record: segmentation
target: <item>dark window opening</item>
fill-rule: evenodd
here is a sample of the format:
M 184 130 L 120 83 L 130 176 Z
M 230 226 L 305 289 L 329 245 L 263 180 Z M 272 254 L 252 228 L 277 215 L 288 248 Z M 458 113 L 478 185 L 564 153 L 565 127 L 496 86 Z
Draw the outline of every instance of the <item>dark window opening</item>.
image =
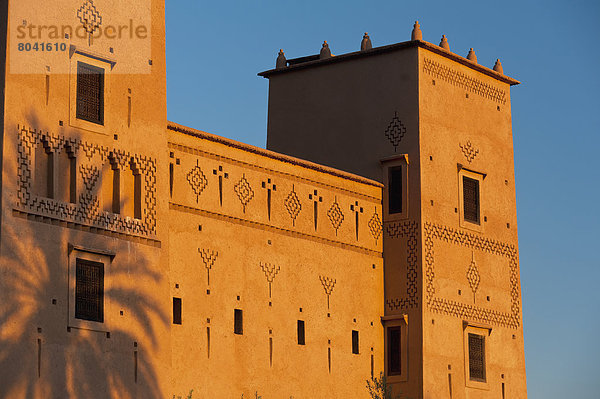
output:
M 137 173 L 138 174 L 134 174 L 134 193 L 133 197 L 134 201 L 134 219 L 142 219 L 142 183 L 141 174 Z
M 75 300 L 75 318 L 98 322 L 103 322 L 104 292 L 104 267 L 103 263 L 95 262 L 77 258 L 76 263 Z
M 355 330 L 352 330 L 352 353 L 355 354 L 359 354 L 359 332 Z
M 402 168 L 403 167 L 399 166 L 388 168 L 388 210 L 389 214 L 394 214 L 402 212 Z
M 113 174 L 112 191 L 112 212 L 116 214 L 120 214 L 120 210 L 121 206 L 120 201 L 120 169 L 116 168 L 112 169 Z
M 235 309 L 234 312 L 234 334 L 241 335 L 243 335 L 243 311 L 240 309 Z
M 176 324 L 181 325 L 182 323 L 182 300 L 181 298 L 173 297 L 173 324 Z
M 469 376 L 471 380 L 483 382 L 486 382 L 485 361 L 485 337 L 481 335 L 468 333 L 469 366 Z
M 93 66 L 82 62 L 78 62 L 77 76 L 76 118 L 102 125 L 104 124 L 104 69 Z
M 393 327 L 388 329 L 388 375 L 397 375 L 401 374 L 401 327 Z
M 479 184 L 478 180 L 463 176 L 463 195 L 464 215 L 464 219 L 467 221 L 478 224 L 480 221 L 479 213 L 480 215 L 480 205 Z
M 69 203 L 77 203 L 77 165 L 76 158 L 70 155 L 69 158 Z
M 297 331 L 298 345 L 305 345 L 305 322 L 302 320 L 298 320 L 297 323 Z

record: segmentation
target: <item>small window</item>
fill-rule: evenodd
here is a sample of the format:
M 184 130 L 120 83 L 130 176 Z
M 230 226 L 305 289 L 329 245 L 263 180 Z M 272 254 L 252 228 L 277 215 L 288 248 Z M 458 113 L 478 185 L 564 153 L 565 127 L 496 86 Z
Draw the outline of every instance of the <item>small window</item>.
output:
M 134 174 L 134 191 L 133 195 L 134 209 L 134 219 L 142 219 L 142 182 L 141 175 L 138 171 L 138 173 Z
M 173 297 L 173 324 L 181 325 L 182 323 L 182 300 L 181 298 Z
M 480 223 L 480 204 L 479 181 L 475 179 L 470 178 L 466 176 L 463 176 L 463 213 L 465 221 L 478 224 Z
M 388 213 L 393 214 L 402 213 L 402 197 L 403 193 L 402 170 L 402 166 L 395 166 L 388 169 Z
M 243 311 L 240 309 L 235 309 L 234 312 L 234 334 L 241 335 L 243 335 Z
M 120 214 L 121 210 L 120 177 L 120 170 L 118 166 L 112 169 L 112 213 Z
M 104 125 L 104 69 L 93 66 L 82 62 L 77 62 L 77 87 L 76 110 L 76 117 L 80 119 L 100 125 Z
M 401 356 L 401 327 L 400 326 L 396 327 L 392 327 L 388 328 L 388 375 L 400 375 L 402 371 Z
M 469 367 L 469 378 L 474 381 L 482 382 L 486 382 L 485 357 L 485 338 L 483 335 L 468 333 L 468 345 Z
M 355 354 L 359 354 L 359 332 L 355 330 L 352 330 L 352 353 Z
M 298 320 L 297 323 L 297 333 L 298 345 L 305 345 L 305 322 L 302 320 Z
M 75 300 L 75 318 L 102 323 L 104 320 L 103 309 L 104 311 L 104 266 L 102 263 L 76 258 L 76 265 Z

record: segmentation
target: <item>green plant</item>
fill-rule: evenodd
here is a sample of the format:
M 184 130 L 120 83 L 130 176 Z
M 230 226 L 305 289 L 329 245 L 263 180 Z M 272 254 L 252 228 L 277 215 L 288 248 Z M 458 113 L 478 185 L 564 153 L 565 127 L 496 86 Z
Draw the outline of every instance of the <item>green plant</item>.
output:
M 400 394 L 394 397 L 393 394 L 392 387 L 388 385 L 386 377 L 382 371 L 379 377 L 372 376 L 370 381 L 366 379 L 366 386 L 372 399 L 400 399 Z
M 189 394 L 184 398 L 181 396 L 177 396 L 173 395 L 173 399 L 192 399 L 193 391 L 193 390 L 194 389 L 190 390 Z

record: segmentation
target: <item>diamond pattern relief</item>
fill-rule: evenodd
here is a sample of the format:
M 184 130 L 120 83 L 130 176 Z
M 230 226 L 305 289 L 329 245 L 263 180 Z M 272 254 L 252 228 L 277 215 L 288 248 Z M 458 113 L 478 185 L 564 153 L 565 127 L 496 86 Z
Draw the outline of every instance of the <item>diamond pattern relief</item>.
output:
M 344 219 L 344 216 L 342 211 L 338 203 L 337 202 L 337 198 L 335 198 L 334 202 L 328 211 L 327 214 L 332 225 L 335 230 L 337 235 L 338 230 L 342 223 Z
M 302 208 L 301 203 L 299 199 L 297 194 L 296 194 L 294 186 L 293 186 L 291 191 L 288 195 L 284 202 L 284 204 L 291 218 L 294 226 L 295 225 L 295 221 Z
M 480 276 L 473 254 L 473 258 L 468 268 L 466 276 L 470 286 L 474 294 L 475 294 L 478 289 L 480 282 Z
M 199 166 L 197 160 L 197 164 L 187 175 L 187 179 L 192 189 L 196 196 L 196 202 L 198 202 L 199 196 L 208 185 L 208 181 L 205 175 Z
M 80 8 L 78 9 L 77 14 L 78 17 L 85 30 L 91 35 L 101 26 L 102 22 L 102 17 L 97 9 L 93 3 L 93 0 L 86 0 Z
M 468 142 L 465 145 L 461 144 L 459 145 L 465 157 L 470 164 L 474 158 L 478 155 L 479 151 L 479 150 L 474 147 L 470 141 L 466 141 Z
M 377 212 L 376 208 L 375 211 L 368 223 L 368 224 L 371 234 L 376 241 L 376 243 L 381 236 L 383 230 L 382 223 L 382 222 Z
M 396 111 L 392 120 L 386 130 L 385 135 L 394 147 L 394 152 L 396 152 L 398 146 L 404 136 L 406 132 L 406 128 L 397 116 Z
M 246 179 L 244 174 L 238 183 L 234 186 L 234 190 L 243 206 L 243 211 L 245 214 L 246 207 L 251 200 L 252 200 L 254 196 L 254 192 L 248 180 Z

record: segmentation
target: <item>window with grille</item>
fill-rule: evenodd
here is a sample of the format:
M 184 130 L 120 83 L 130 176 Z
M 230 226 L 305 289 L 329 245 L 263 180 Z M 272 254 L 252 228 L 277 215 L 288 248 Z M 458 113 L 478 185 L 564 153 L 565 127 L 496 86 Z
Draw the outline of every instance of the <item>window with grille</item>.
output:
M 359 332 L 355 330 L 352 330 L 352 353 L 355 354 L 359 354 Z
M 93 66 L 82 62 L 77 62 L 77 86 L 76 109 L 76 118 L 102 125 L 104 124 L 104 69 Z
M 480 204 L 479 181 L 465 176 L 463 176 L 463 202 L 464 220 L 474 223 L 480 223 Z
M 297 323 L 297 331 L 298 345 L 305 345 L 305 322 L 302 320 L 298 320 Z
M 181 298 L 173 297 L 173 324 L 176 324 L 181 325 L 182 323 L 182 300 Z
M 388 353 L 388 375 L 401 375 L 401 327 L 399 326 L 397 327 L 392 327 L 388 328 L 388 341 L 387 345 Z
M 235 309 L 234 312 L 234 334 L 241 335 L 243 335 L 243 311 L 240 309 Z
M 75 300 L 75 318 L 103 323 L 104 318 L 103 312 L 104 310 L 104 264 L 102 263 L 76 258 L 76 265 Z
M 402 166 L 396 166 L 388 169 L 388 213 L 391 214 L 402 213 Z
M 474 381 L 484 382 L 486 381 L 485 362 L 485 337 L 481 335 L 469 333 L 468 336 L 469 371 L 469 378 Z

